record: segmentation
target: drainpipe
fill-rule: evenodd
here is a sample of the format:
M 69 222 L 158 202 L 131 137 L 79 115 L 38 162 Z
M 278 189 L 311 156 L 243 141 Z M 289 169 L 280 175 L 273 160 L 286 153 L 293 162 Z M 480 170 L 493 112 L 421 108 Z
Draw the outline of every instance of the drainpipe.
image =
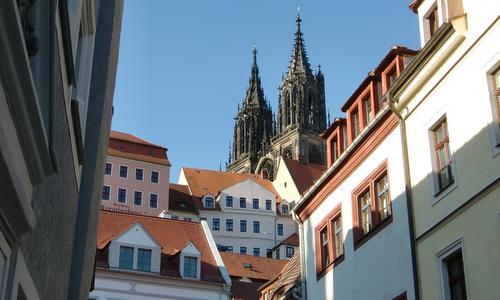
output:
M 414 289 L 415 299 L 420 299 L 419 290 L 418 279 L 417 264 L 416 253 L 415 238 L 413 216 L 413 201 L 411 185 L 411 180 L 409 168 L 409 159 L 408 150 L 406 129 L 406 125 L 405 120 L 401 114 L 397 112 L 392 101 L 392 95 L 387 91 L 387 102 L 392 111 L 399 119 L 403 159 L 404 169 L 405 190 L 407 202 L 407 209 L 409 229 L 410 241 L 411 246 L 412 270 Z
M 301 286 L 301 299 L 307 299 L 306 290 L 306 283 L 307 273 L 305 259 L 305 243 L 303 231 L 303 224 L 300 219 L 296 214 L 295 211 L 292 211 L 292 218 L 298 223 L 299 227 L 299 246 L 300 258 L 300 262 L 301 270 L 300 268 Z

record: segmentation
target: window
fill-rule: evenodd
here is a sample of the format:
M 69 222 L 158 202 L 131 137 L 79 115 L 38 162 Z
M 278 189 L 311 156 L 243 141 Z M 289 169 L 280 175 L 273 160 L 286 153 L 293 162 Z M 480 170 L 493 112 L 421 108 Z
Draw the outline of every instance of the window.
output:
M 112 175 L 112 164 L 110 163 L 106 163 L 105 166 L 105 175 Z
M 372 110 L 371 99 L 369 95 L 363 99 L 364 118 L 365 126 L 366 126 L 371 122 L 372 118 Z
M 448 135 L 447 122 L 445 118 L 443 121 L 436 125 L 432 131 L 434 148 L 434 153 L 435 165 L 438 183 L 438 192 L 441 192 L 453 183 L 453 178 L 451 166 L 451 155 L 449 147 L 449 139 Z
M 499 126 L 500 128 L 500 67 L 494 71 L 492 75 L 493 87 L 493 95 L 495 99 L 495 104 L 497 120 Z
M 277 224 L 277 235 L 279 236 L 283 236 L 283 224 Z
M 242 254 L 246 255 L 247 253 L 247 247 L 243 246 L 241 246 L 240 249 L 240 254 Z
M 253 200 L 253 209 L 259 209 L 259 199 L 255 198 Z
M 396 80 L 398 76 L 397 71 L 397 67 L 395 66 L 389 70 L 385 76 L 384 81 L 385 79 L 385 91 L 383 92 L 387 92 L 394 83 Z
M 372 224 L 371 215 L 371 206 L 370 195 L 369 190 L 366 190 L 361 196 L 360 195 L 358 199 L 360 210 L 361 226 L 363 233 L 363 234 L 367 234 L 371 229 Z
M 448 282 L 449 294 L 449 299 L 454 300 L 463 299 L 467 299 L 464 267 L 463 260 L 462 252 L 458 251 L 446 259 L 447 278 Z
M 193 278 L 197 278 L 197 257 L 188 256 L 184 256 L 184 267 L 183 271 L 184 271 L 183 277 Z
M 280 259 L 280 248 L 277 248 L 276 251 L 276 259 Z
M 213 218 L 212 223 L 212 230 L 217 231 L 220 229 L 220 219 L 218 218 Z
M 159 172 L 155 171 L 151 171 L 150 180 L 151 178 L 151 183 L 154 183 L 158 184 L 159 182 Z
M 152 208 L 158 208 L 158 195 L 156 194 L 150 194 L 149 203 L 149 207 Z
M 341 215 L 339 215 L 333 220 L 332 221 L 333 242 L 334 258 L 336 258 L 342 256 L 344 252 L 343 242 L 342 221 Z
M 231 196 L 226 196 L 226 207 L 233 207 L 233 197 Z
M 285 204 L 284 203 L 281 207 L 282 214 L 288 214 L 289 212 L 289 206 Z
M 214 208 L 214 198 L 208 196 L 206 197 L 205 198 L 205 207 L 210 208 Z
M 260 233 L 260 222 L 258 221 L 253 221 L 253 232 L 256 233 Z
M 330 270 L 343 260 L 344 248 L 344 241 L 342 229 L 341 206 L 340 204 L 331 211 L 315 228 L 315 253 L 316 269 L 318 276 L 323 275 L 329 270 Z
M 120 177 L 125 178 L 129 177 L 128 176 L 128 167 L 126 166 L 120 166 Z
M 226 222 L 226 231 L 233 231 L 233 220 L 231 219 L 227 219 Z
M 126 203 L 126 189 L 122 188 L 118 188 L 118 196 L 117 201 L 120 203 Z
M 247 221 L 245 220 L 240 220 L 240 232 L 247 232 Z
M 140 191 L 134 191 L 134 205 L 139 206 L 143 205 L 142 204 L 142 192 Z
M 338 160 L 339 156 L 338 140 L 337 137 L 334 137 L 332 141 L 332 146 L 331 150 L 333 155 L 332 154 L 333 162 L 334 162 Z
M 425 18 L 425 22 L 427 27 L 428 33 L 428 39 L 434 35 L 439 27 L 439 20 L 438 9 L 437 5 L 434 5 Z
M 286 254 L 287 258 L 291 258 L 294 254 L 294 248 L 289 246 L 288 246 L 286 248 Z
M 392 214 L 390 201 L 389 196 L 388 179 L 386 173 L 375 182 L 377 202 L 379 215 L 380 220 L 383 221 Z
M 229 252 L 233 252 L 233 246 L 226 246 L 226 251 Z
M 111 187 L 109 186 L 104 185 L 102 190 L 102 194 L 101 199 L 104 200 L 110 200 Z
M 253 248 L 253 255 L 256 256 L 260 256 L 260 248 Z
M 246 208 L 246 198 L 244 197 L 240 197 L 240 208 Z
M 120 247 L 119 268 L 126 269 L 133 269 L 133 262 L 134 248 L 130 247 L 122 246 L 120 246 Z
M 268 258 L 272 258 L 272 249 L 268 249 L 270 248 L 266 249 L 266 257 Z
M 354 236 L 355 250 L 359 246 L 358 242 L 368 236 L 370 237 L 387 225 L 392 222 L 392 206 L 391 202 L 388 176 L 387 169 L 387 163 L 383 162 L 380 166 L 353 191 L 353 206 L 355 213 L 353 216 Z
M 145 249 L 140 249 L 139 247 L 138 251 L 137 262 L 137 270 L 142 271 L 149 272 L 151 267 L 151 250 Z
M 266 205 L 265 203 L 266 207 L 266 210 L 271 211 L 272 209 L 272 201 L 270 200 L 266 200 Z
M 328 265 L 330 261 L 329 256 L 328 233 L 328 231 L 326 225 L 320 232 L 320 249 L 321 265 L 321 269 L 325 269 L 327 265 Z
M 360 131 L 359 114 L 357 110 L 356 110 L 351 113 L 351 124 L 352 130 L 351 128 L 352 136 L 352 140 L 353 140 L 359 135 Z
M 144 172 L 143 169 L 137 168 L 136 167 L 135 178 L 137 180 L 143 181 L 141 180 L 143 180 L 143 176 Z

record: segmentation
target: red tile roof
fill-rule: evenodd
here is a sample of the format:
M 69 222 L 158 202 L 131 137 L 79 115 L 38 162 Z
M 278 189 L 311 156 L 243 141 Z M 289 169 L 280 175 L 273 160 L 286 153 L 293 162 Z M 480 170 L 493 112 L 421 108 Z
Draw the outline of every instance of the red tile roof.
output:
M 183 248 L 191 241 L 201 253 L 201 280 L 216 282 L 224 282 L 220 273 L 208 241 L 206 237 L 201 223 L 195 222 L 191 222 L 140 215 L 105 211 L 101 210 L 99 216 L 99 223 L 97 239 L 97 247 L 98 253 L 95 258 L 100 260 L 97 265 L 103 266 L 107 264 L 102 259 L 106 252 L 107 245 L 115 238 L 126 231 L 135 223 L 140 223 L 145 229 L 161 246 L 161 274 L 167 276 L 180 277 L 179 270 L 179 262 L 178 255 Z
M 282 296 L 290 293 L 292 288 L 300 281 L 300 254 L 298 250 L 296 252 L 289 262 L 283 269 L 280 273 L 278 279 L 274 284 L 270 294 L 271 299 L 278 290 Z
M 130 142 L 138 144 L 160 148 L 167 150 L 167 148 L 151 143 L 131 134 L 126 133 L 117 131 L 110 131 L 110 139 L 112 139 Z
M 408 48 L 404 46 L 395 45 L 391 49 L 385 56 L 374 70 L 369 72 L 367 76 L 340 109 L 344 112 L 346 112 L 357 98 L 365 89 L 368 86 L 370 82 L 380 80 L 380 75 L 387 65 L 388 66 L 397 55 L 414 55 L 418 52 Z
M 244 282 L 237 280 L 232 280 L 232 284 L 231 289 L 232 300 L 258 300 L 262 294 L 257 290 L 263 283 L 259 281 L 257 282 Z
M 170 183 L 169 186 L 169 210 L 184 211 L 195 213 L 197 212 L 194 203 L 193 199 L 189 192 L 189 189 L 187 185 L 182 185 Z
M 232 278 L 240 278 L 244 277 L 253 280 L 268 280 L 276 277 L 287 263 L 287 261 L 283 260 L 247 255 L 240 254 L 229 252 L 221 252 L 220 255 L 229 274 Z
M 251 179 L 276 195 L 277 202 L 280 202 L 279 195 L 274 188 L 273 184 L 269 180 L 263 179 L 258 175 L 254 174 L 226 172 L 191 168 L 185 168 L 184 166 L 183 170 L 192 195 L 200 199 L 205 195 L 209 194 L 209 193 L 216 197 L 223 190 L 231 186 L 248 179 Z M 199 207 L 203 209 L 203 206 Z
M 163 147 L 150 143 L 135 136 L 129 134 L 113 131 L 111 131 L 108 149 L 108 155 L 131 159 L 136 160 L 149 162 L 162 165 L 171 166 L 167 156 L 167 149 Z
M 279 243 L 277 247 L 281 246 L 282 245 L 286 245 L 298 247 L 299 245 L 299 235 L 296 233 L 294 233 L 288 237 L 284 240 Z
M 291 159 L 283 158 L 286 166 L 289 171 L 292 178 L 300 194 L 303 194 L 309 187 L 313 185 L 316 180 L 321 176 L 326 169 L 326 166 L 321 165 L 317 164 L 304 164 L 300 163 L 296 160 Z

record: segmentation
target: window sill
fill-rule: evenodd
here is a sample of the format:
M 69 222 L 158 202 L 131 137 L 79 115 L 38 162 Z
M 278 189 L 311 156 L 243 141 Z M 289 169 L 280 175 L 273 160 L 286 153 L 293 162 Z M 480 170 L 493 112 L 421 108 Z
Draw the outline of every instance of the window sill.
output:
M 371 231 L 361 237 L 361 238 L 354 242 L 354 252 L 374 236 L 377 234 L 387 226 L 392 223 L 393 217 L 391 214 L 390 216 L 385 219 L 380 223 L 374 227 Z
M 342 254 L 342 255 L 338 257 L 329 264 L 319 272 L 317 274 L 316 279 L 317 281 L 324 277 L 327 273 L 334 269 L 337 265 L 344 261 L 344 254 Z
M 454 182 L 444 189 L 433 195 L 431 202 L 431 206 L 433 206 L 435 205 L 453 191 L 458 187 L 457 181 L 455 180 Z

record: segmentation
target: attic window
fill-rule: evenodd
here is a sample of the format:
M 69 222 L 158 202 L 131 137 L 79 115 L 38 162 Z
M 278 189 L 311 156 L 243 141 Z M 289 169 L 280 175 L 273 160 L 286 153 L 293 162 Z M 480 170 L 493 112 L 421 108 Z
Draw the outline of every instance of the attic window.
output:
M 210 208 L 214 208 L 214 198 L 212 197 L 207 196 L 206 198 L 205 196 L 205 207 Z
M 245 269 L 249 269 L 253 267 L 252 266 L 250 263 L 243 263 L 243 265 Z

